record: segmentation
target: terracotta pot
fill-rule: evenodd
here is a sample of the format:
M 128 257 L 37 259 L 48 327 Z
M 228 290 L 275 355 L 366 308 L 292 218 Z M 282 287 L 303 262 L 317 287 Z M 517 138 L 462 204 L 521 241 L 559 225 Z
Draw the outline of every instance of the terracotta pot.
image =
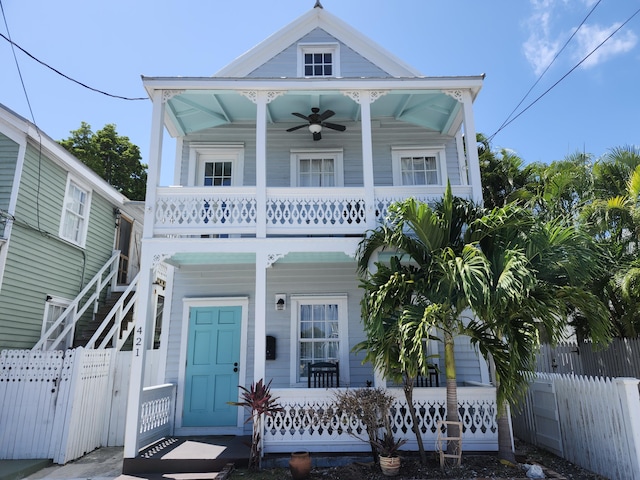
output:
M 309 452 L 305 451 L 299 451 L 297 452 L 293 452 L 289 461 L 289 466 L 291 474 L 294 480 L 301 480 L 305 479 L 309 476 L 311 469 L 311 458 Z
M 379 456 L 379 460 L 382 473 L 386 476 L 394 476 L 398 475 L 400 468 L 400 457 L 391 457 Z

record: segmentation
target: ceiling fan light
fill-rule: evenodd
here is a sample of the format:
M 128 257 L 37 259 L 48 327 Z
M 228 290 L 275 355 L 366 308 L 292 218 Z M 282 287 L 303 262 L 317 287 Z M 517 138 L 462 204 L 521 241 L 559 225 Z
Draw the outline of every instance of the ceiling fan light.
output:
M 322 131 L 322 126 L 319 124 L 310 124 L 309 127 L 308 126 L 310 132 L 314 134 L 319 133 Z

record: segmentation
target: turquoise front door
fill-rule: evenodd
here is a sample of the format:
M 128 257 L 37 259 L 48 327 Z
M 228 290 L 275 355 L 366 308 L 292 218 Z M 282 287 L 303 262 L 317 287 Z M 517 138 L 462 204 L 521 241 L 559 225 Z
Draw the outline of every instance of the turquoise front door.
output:
M 183 426 L 196 427 L 210 427 L 237 426 L 238 407 L 229 405 L 228 401 L 237 401 L 238 397 L 240 350 L 240 338 L 242 306 L 220 306 L 218 307 L 192 307 L 190 311 L 183 416 Z

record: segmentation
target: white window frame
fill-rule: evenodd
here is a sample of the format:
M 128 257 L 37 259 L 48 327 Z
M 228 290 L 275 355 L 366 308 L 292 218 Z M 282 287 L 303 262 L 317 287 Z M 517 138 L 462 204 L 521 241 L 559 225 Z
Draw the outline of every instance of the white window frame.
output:
M 300 43 L 298 46 L 298 76 L 304 78 L 327 78 L 340 77 L 340 47 L 339 43 Z M 305 75 L 304 68 L 305 65 L 304 60 L 304 54 L 315 54 L 318 53 L 332 53 L 332 75 L 310 75 L 312 76 Z
M 446 155 L 444 146 L 431 147 L 413 146 L 401 147 L 391 147 L 392 159 L 392 166 L 393 182 L 394 186 L 441 186 L 446 185 L 447 181 Z M 427 157 L 435 157 L 436 161 L 438 181 L 437 183 L 421 185 L 404 185 L 402 179 L 401 158 L 406 156 Z
M 292 187 L 300 187 L 300 160 L 313 157 L 332 158 L 334 161 L 334 187 L 329 187 L 322 186 L 320 187 L 303 187 L 306 188 L 325 188 L 344 187 L 343 156 L 343 149 L 297 149 L 290 152 L 291 166 L 290 174 Z
M 291 386 L 307 386 L 307 377 L 299 377 L 299 341 L 300 325 L 298 316 L 301 304 L 337 304 L 339 317 L 338 330 L 339 345 L 340 381 L 341 385 L 349 385 L 349 359 L 348 310 L 348 298 L 346 294 L 324 294 L 320 295 L 306 294 L 295 294 L 290 296 L 291 310 L 291 334 L 290 351 L 290 382 Z
M 79 246 L 84 247 L 86 243 L 87 233 L 89 224 L 92 190 L 84 184 L 68 174 L 66 183 L 65 194 L 62 209 L 59 233 L 60 238 Z M 71 201 L 71 191 L 72 185 L 85 194 L 84 212 L 81 216 L 76 212 L 68 208 L 68 205 Z M 72 215 L 80 219 L 82 223 L 78 232 L 79 238 L 74 238 L 66 235 L 65 227 L 68 214 Z
M 231 161 L 232 165 L 232 175 L 231 186 L 242 186 L 243 182 L 244 162 L 244 144 L 226 144 L 222 145 L 202 144 L 191 144 L 189 152 L 189 170 L 188 174 L 189 182 L 189 186 L 203 186 L 204 168 L 205 163 L 209 162 L 226 161 Z
M 41 338 L 45 334 L 50 325 L 48 321 L 49 319 L 51 308 L 58 308 L 60 313 L 64 312 L 72 302 L 71 300 L 61 297 L 51 295 L 47 295 L 47 300 L 44 305 L 43 317 L 42 321 Z M 71 329 L 63 342 L 58 344 L 56 348 L 58 350 L 65 350 L 71 347 L 73 339 L 74 329 Z M 66 319 L 58 328 L 61 332 L 68 324 L 67 322 L 72 320 L 74 312 L 70 312 Z M 49 338 L 42 349 L 49 350 L 54 338 Z

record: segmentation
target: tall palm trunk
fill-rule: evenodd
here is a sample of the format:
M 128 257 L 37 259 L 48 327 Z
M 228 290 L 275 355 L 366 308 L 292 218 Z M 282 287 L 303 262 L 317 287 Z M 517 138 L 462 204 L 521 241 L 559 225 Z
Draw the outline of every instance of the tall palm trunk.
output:
M 403 388 L 412 423 L 412 428 L 416 437 L 420 458 L 421 464 L 424 465 L 427 463 L 427 458 L 418 422 L 415 406 L 413 400 L 413 391 L 415 378 L 410 378 L 405 375 L 403 379 Z
M 446 385 L 446 421 L 459 422 L 458 409 L 456 372 L 454 350 L 454 341 L 453 336 L 449 331 L 444 331 L 444 351 L 445 363 Z M 455 425 L 451 425 L 448 430 L 448 436 L 453 437 L 460 436 L 461 433 Z M 456 445 L 455 441 L 449 441 L 447 445 L 447 453 L 451 454 L 455 453 Z
M 511 426 L 509 420 L 509 405 L 505 400 L 499 410 L 497 418 L 498 440 L 498 459 L 505 460 L 511 463 L 516 463 L 515 454 L 512 447 L 512 441 Z

